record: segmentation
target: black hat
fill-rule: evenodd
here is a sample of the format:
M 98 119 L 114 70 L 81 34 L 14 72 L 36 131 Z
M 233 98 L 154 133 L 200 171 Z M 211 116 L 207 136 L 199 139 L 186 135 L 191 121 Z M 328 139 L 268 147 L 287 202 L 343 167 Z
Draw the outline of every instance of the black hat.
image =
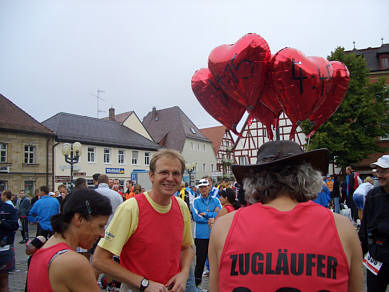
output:
M 301 164 L 305 162 L 310 163 L 313 168 L 322 172 L 322 174 L 327 174 L 329 161 L 329 153 L 328 149 L 317 149 L 312 151 L 304 152 L 298 144 L 292 141 L 285 141 L 272 141 L 265 143 L 258 149 L 257 158 L 257 163 L 253 165 L 232 165 L 232 170 L 238 183 L 242 183 L 243 178 L 250 176 L 262 170 L 273 166 L 282 165 Z

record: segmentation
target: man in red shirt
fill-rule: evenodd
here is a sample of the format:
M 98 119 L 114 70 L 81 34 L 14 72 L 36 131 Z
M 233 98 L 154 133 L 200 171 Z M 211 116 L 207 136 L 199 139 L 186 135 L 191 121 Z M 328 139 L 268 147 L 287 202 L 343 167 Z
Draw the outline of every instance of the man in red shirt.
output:
M 323 184 L 321 173 L 326 174 L 328 169 L 329 154 L 327 148 L 304 152 L 297 143 L 290 141 L 273 141 L 263 144 L 259 149 L 257 155 L 257 164 L 247 166 L 233 165 L 232 170 L 237 180 L 245 188 L 246 200 L 253 204 L 230 213 L 217 219 L 212 230 L 209 249 L 210 269 L 210 291 L 327 291 L 362 291 L 361 248 L 354 228 L 347 218 L 337 214 L 333 214 L 330 210 L 312 202 Z
M 165 149 L 157 152 L 151 160 L 149 177 L 152 183 L 152 190 L 138 195 L 127 200 L 118 207 L 112 220 L 106 231 L 104 239 L 100 240 L 93 257 L 93 265 L 99 270 L 111 276 L 122 283 L 121 292 L 135 291 L 184 291 L 194 253 L 193 248 L 193 238 L 191 233 L 189 209 L 183 200 L 172 195 L 179 189 L 185 167 L 185 160 L 177 151 Z M 120 256 L 120 265 L 112 260 L 113 255 Z
M 120 191 L 120 183 L 119 179 L 113 179 L 113 187 L 112 189 L 117 192 L 118 192 L 120 196 L 121 196 L 124 201 L 125 199 L 125 198 L 123 194 L 124 193 Z

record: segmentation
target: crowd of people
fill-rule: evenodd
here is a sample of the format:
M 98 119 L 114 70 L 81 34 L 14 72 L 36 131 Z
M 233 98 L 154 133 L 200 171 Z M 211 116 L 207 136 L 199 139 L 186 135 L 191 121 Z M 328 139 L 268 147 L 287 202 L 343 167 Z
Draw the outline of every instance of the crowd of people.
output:
M 72 235 L 67 235 L 68 224 L 69 222 L 65 222 L 64 229 L 58 233 L 58 229 L 53 221 L 59 215 L 64 213 L 63 205 L 66 199 L 71 197 L 67 188 L 64 184 L 60 184 L 56 191 L 49 191 L 48 186 L 42 186 L 35 191 L 35 195 L 31 200 L 22 189 L 17 195 L 8 190 L 1 192 L 0 209 L 1 218 L 0 225 L 0 234 L 1 238 L 0 245 L 0 292 L 8 291 L 8 273 L 14 270 L 15 266 L 15 256 L 14 249 L 15 233 L 20 230 L 22 239 L 18 244 L 26 244 L 26 253 L 31 256 L 30 247 L 39 248 L 46 242 L 50 246 L 52 241 L 56 244 L 58 240 L 49 240 L 53 238 L 60 236 L 64 238 Z M 130 180 L 126 181 L 126 189 L 125 193 L 118 179 L 109 179 L 107 175 L 93 174 L 94 187 L 88 188 L 85 178 L 79 178 L 75 180 L 73 189 L 71 194 L 77 194 L 77 197 L 85 196 L 86 191 L 94 190 L 94 195 L 98 194 L 97 198 L 110 209 L 115 210 L 122 202 L 133 197 L 143 191 L 139 184 L 133 184 Z M 84 247 L 81 243 L 73 249 L 78 253 L 89 259 L 94 250 L 100 237 L 104 236 L 104 232 L 100 231 L 92 246 Z M 29 225 L 36 224 L 36 234 L 33 235 L 29 233 Z M 112 211 L 109 212 L 108 223 L 112 216 Z M 84 214 L 81 214 L 83 219 L 88 217 Z M 30 265 L 30 258 L 27 264 Z M 106 286 L 111 283 L 105 283 Z M 80 287 L 86 287 L 81 284 Z M 105 228 L 106 222 L 103 227 Z
M 350 165 L 342 182 L 339 176 L 327 176 L 329 155 L 326 149 L 303 152 L 299 145 L 290 141 L 274 141 L 263 144 L 258 151 L 257 164 L 244 166 L 233 165 L 232 170 L 237 182 L 226 180 L 215 183 L 209 175 L 199 180 L 196 187 L 182 181 L 186 162 L 178 151 L 162 149 L 151 158 L 149 177 L 153 187 L 146 191 L 139 185 L 126 180 L 125 191 L 118 181 L 100 173 L 93 176 L 94 188 L 88 188 L 85 179 L 76 179 L 74 189 L 69 193 L 64 185 L 59 186 L 57 192 L 50 192 L 47 186 L 41 186 L 33 199 L 29 200 L 22 190 L 16 198 L 10 191 L 4 191 L 0 203 L 1 218 L 0 227 L 0 291 L 8 291 L 8 272 L 14 268 L 14 244 L 15 232 L 19 227 L 22 237 L 20 244 L 26 244 L 26 253 L 31 255 L 25 291 L 100 291 L 101 287 L 109 291 L 201 291 L 200 285 L 204 277 L 209 275 L 210 291 L 363 291 L 362 263 L 367 267 L 367 291 L 385 291 L 389 281 L 389 212 L 389 155 L 385 155 L 372 164 L 376 178 L 366 177 L 364 183 Z M 29 224 L 37 224 L 36 237 L 31 241 L 28 229 Z

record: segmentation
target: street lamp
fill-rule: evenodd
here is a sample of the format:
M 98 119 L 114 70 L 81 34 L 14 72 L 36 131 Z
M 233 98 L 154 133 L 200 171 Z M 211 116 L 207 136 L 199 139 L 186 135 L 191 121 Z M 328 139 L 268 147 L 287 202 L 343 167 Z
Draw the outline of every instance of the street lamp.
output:
M 65 158 L 65 162 L 69 163 L 70 165 L 70 184 L 71 182 L 70 188 L 72 191 L 73 187 L 73 165 L 79 162 L 79 159 L 81 155 L 81 148 L 82 146 L 80 142 L 76 142 L 72 144 L 68 143 L 63 143 L 62 154 L 63 154 Z
M 192 174 L 194 171 L 196 166 L 195 163 L 190 163 L 192 164 L 186 164 L 185 167 L 187 172 L 188 172 L 190 180 L 189 183 L 190 186 L 192 186 Z

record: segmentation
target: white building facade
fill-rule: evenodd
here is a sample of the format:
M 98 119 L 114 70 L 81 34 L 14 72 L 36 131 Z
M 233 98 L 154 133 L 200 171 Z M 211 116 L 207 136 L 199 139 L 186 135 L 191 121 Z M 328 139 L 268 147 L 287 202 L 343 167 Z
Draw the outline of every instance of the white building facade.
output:
M 65 143 L 81 142 L 81 155 L 78 162 L 73 165 L 73 180 L 80 178 L 86 179 L 88 186 L 92 186 L 92 176 L 96 173 L 108 175 L 109 178 L 120 180 L 121 185 L 125 185 L 125 180 L 131 180 L 136 183 L 143 182 L 142 187 L 149 188 L 151 185 L 148 180 L 140 179 L 148 175 L 151 156 L 161 147 L 153 141 L 115 121 L 99 119 L 64 113 L 60 113 L 50 118 L 42 123 L 52 130 L 56 135 L 56 142 L 53 147 L 54 165 L 54 184 L 56 189 L 61 184 L 70 184 L 70 164 L 66 162 L 62 150 Z

